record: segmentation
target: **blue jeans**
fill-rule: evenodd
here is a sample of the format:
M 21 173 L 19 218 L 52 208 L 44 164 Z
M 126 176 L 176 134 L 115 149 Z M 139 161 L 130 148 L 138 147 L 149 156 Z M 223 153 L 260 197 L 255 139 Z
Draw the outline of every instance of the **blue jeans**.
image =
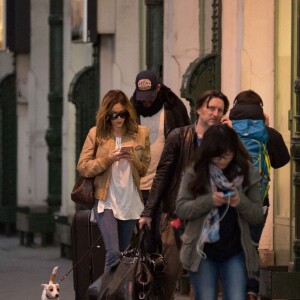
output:
M 195 293 L 195 300 L 218 300 L 218 280 L 220 280 L 222 291 L 222 300 L 241 300 L 246 299 L 247 289 L 247 274 L 244 253 L 239 254 L 234 256 L 222 263 L 211 260 L 207 258 L 201 260 L 199 267 L 198 272 L 189 272 L 190 281 Z
M 105 259 L 105 271 L 109 270 L 111 267 L 116 265 L 120 260 L 120 252 L 124 251 L 128 246 L 130 242 L 136 222 L 138 220 L 120 220 L 115 218 L 111 209 L 106 209 L 101 213 L 97 214 L 97 208 L 95 207 L 94 209 L 96 220 L 102 236 L 104 243 L 106 252 Z

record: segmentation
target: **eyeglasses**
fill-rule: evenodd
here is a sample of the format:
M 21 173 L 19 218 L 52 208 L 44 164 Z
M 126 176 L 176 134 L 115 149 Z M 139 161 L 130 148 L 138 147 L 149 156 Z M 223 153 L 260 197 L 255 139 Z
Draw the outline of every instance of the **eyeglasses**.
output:
M 224 114 L 224 110 L 215 106 L 207 106 L 207 109 L 211 112 L 213 112 L 217 110 L 219 115 L 223 115 Z
M 124 118 L 128 117 L 129 113 L 126 111 L 124 112 L 120 112 L 118 113 L 114 112 L 110 114 L 109 115 L 110 120 L 115 120 L 120 117 L 122 119 L 126 119 Z
M 232 159 L 234 154 L 232 152 L 228 152 L 228 153 L 215 157 L 212 158 L 213 161 L 217 161 L 226 160 Z
M 212 158 L 213 161 L 218 161 L 232 159 L 233 157 L 233 152 L 228 152 L 222 155 L 218 156 Z

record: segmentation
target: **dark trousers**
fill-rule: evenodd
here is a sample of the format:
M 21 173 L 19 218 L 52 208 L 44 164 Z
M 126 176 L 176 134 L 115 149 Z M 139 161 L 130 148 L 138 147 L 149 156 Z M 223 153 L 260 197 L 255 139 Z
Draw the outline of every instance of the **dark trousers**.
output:
M 159 206 L 156 211 L 153 212 L 153 216 L 151 224 L 151 236 L 152 246 L 153 244 L 152 252 L 156 252 L 161 253 L 162 251 L 162 244 L 160 230 L 161 210 Z M 147 203 L 149 195 L 150 190 L 141 190 L 142 195 L 143 199 L 144 205 Z
M 171 219 L 167 214 L 163 213 L 161 220 L 161 226 L 162 248 L 162 253 L 166 261 L 167 268 L 166 273 L 162 279 L 162 286 L 164 292 L 159 295 L 155 300 L 173 300 L 176 287 L 177 281 L 182 271 L 182 268 L 179 256 L 180 251 L 178 248 L 174 234 L 174 230 L 170 223 Z
M 268 214 L 268 209 L 267 209 L 264 216 L 264 221 L 260 224 L 254 225 L 250 225 L 250 231 L 252 240 L 255 244 L 257 251 L 258 251 L 259 242 L 261 238 L 262 233 L 265 225 Z M 247 284 L 247 290 L 248 292 L 252 292 L 258 295 L 259 291 L 259 282 L 257 279 L 253 278 L 249 278 Z M 259 270 L 257 274 L 257 278 L 259 278 Z

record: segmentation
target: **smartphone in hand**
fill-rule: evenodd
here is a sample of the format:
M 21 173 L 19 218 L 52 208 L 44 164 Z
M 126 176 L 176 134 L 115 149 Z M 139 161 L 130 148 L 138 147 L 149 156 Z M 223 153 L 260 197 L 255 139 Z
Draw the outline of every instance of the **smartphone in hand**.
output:
M 223 198 L 224 197 L 228 197 L 231 196 L 235 194 L 235 192 L 231 190 L 228 190 L 223 192 L 224 194 Z
M 123 146 L 120 148 L 120 152 L 123 153 L 132 153 L 133 151 L 133 146 L 129 145 L 130 146 Z

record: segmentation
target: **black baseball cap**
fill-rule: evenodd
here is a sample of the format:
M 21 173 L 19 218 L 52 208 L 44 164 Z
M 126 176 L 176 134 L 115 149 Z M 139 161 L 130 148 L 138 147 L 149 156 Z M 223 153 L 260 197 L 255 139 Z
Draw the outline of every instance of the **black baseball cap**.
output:
M 149 100 L 154 100 L 157 94 L 156 89 L 158 84 L 158 80 L 156 75 L 153 71 L 149 70 L 144 70 L 137 74 L 135 83 L 136 85 L 136 98 L 138 101 Z

